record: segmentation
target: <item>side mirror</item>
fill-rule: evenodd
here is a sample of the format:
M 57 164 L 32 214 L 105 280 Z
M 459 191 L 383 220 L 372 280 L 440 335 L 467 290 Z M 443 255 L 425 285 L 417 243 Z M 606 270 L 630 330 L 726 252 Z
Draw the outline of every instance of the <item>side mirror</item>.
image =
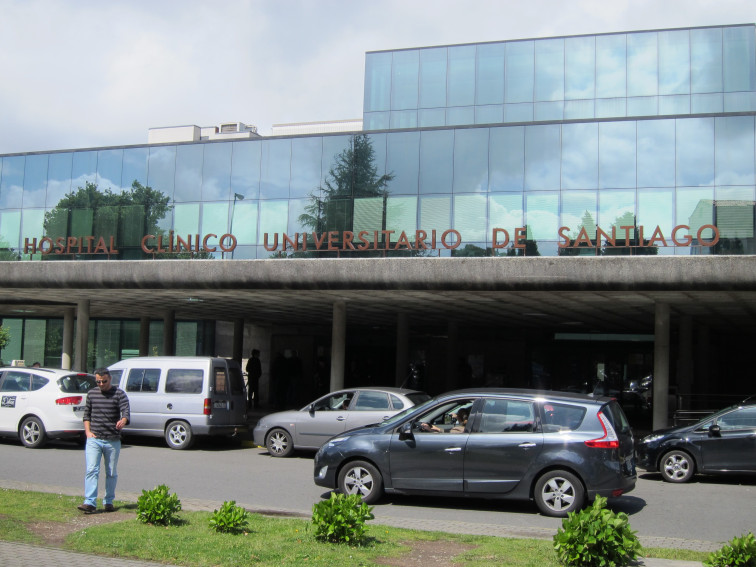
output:
M 314 404 L 310 404 L 308 408 L 308 411 L 310 415 L 314 415 L 315 411 L 315 406 Z
M 412 422 L 406 422 L 400 427 L 399 432 L 399 440 L 403 440 L 414 439 L 414 436 L 412 432 Z
M 716 424 L 712 424 L 709 428 L 709 434 L 714 437 L 721 437 L 721 430 L 720 426 Z

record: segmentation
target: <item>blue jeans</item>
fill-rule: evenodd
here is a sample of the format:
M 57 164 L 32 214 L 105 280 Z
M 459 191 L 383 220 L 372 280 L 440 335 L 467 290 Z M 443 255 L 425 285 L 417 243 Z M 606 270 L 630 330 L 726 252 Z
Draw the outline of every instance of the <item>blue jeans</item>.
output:
M 103 499 L 103 505 L 112 504 L 114 500 L 117 481 L 117 464 L 121 446 L 121 440 L 108 440 L 96 438 L 87 438 L 85 450 L 86 465 L 85 486 L 85 498 L 84 503 L 96 507 L 100 466 L 101 459 L 104 459 L 106 475 L 105 488 L 105 495 Z

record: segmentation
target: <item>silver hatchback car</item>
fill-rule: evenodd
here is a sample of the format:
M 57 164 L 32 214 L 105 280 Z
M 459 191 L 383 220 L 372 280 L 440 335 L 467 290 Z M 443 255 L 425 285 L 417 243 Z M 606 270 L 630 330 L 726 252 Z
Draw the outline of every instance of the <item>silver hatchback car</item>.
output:
M 317 449 L 330 438 L 347 430 L 381 422 L 404 410 L 431 398 L 427 393 L 408 389 L 385 387 L 365 387 L 339 390 L 326 395 L 298 410 L 283 411 L 268 415 L 260 419 L 253 431 L 254 443 L 267 448 L 270 455 L 276 457 L 285 457 L 290 455 L 294 449 Z

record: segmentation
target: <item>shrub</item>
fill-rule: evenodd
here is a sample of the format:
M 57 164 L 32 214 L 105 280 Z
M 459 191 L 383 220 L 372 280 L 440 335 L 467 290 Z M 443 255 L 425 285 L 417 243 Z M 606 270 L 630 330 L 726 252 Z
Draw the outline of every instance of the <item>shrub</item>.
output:
M 624 566 L 635 560 L 642 548 L 634 532 L 630 529 L 628 517 L 625 513 L 616 513 L 605 508 L 606 499 L 598 495 L 591 507 L 571 513 L 565 518 L 553 539 L 559 562 L 565 565 L 588 567 L 607 567 Z
M 315 526 L 317 540 L 338 543 L 349 543 L 360 544 L 365 534 L 365 521 L 373 519 L 372 508 L 363 502 L 358 494 L 345 495 L 340 493 L 331 493 L 329 500 L 322 500 L 313 506 L 312 522 Z
M 246 531 L 249 523 L 249 513 L 243 507 L 237 506 L 235 501 L 225 501 L 219 510 L 215 510 L 209 522 L 210 527 L 217 532 L 236 534 Z
M 727 544 L 717 551 L 710 554 L 708 558 L 703 564 L 709 567 L 756 567 L 756 539 L 753 533 L 750 532 L 740 537 L 735 537 Z
M 176 513 L 181 510 L 181 504 L 176 494 L 169 494 L 169 488 L 165 485 L 160 485 L 151 490 L 143 490 L 141 495 L 137 501 L 137 517 L 140 522 L 157 525 L 169 525 L 176 521 Z

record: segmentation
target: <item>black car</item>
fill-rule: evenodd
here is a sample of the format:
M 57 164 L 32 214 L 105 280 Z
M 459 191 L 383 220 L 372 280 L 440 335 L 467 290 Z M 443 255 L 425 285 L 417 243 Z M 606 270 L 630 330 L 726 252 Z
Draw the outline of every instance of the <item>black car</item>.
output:
M 615 399 L 577 394 L 528 390 L 474 389 L 446 393 L 401 413 L 378 425 L 349 431 L 331 439 L 320 448 L 314 460 L 314 481 L 318 485 L 360 495 L 367 504 L 377 501 L 383 493 L 465 496 L 478 498 L 533 499 L 543 514 L 563 517 L 597 495 L 618 496 L 633 489 L 636 481 L 632 431 L 623 412 Z
M 638 445 L 637 452 L 639 466 L 647 471 L 660 472 L 664 481 L 680 483 L 689 481 L 695 474 L 756 473 L 756 398 L 750 398 L 740 404 L 726 408 L 703 419 L 694 424 L 658 430 L 643 438 Z

